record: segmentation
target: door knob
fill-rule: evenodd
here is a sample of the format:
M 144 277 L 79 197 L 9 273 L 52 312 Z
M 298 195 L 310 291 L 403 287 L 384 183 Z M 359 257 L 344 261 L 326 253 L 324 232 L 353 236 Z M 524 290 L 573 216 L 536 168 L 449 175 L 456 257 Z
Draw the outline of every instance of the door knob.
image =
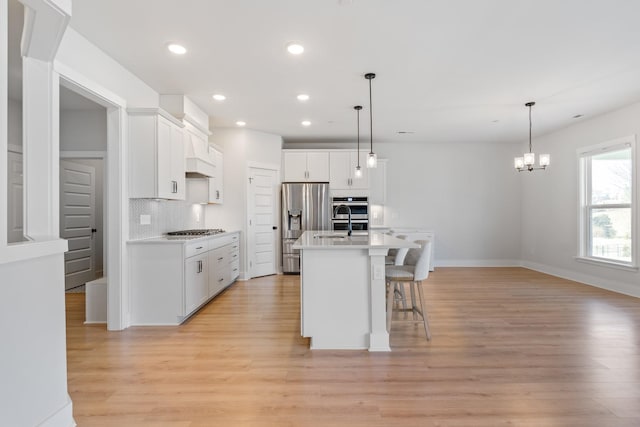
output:
M 277 226 L 273 226 L 272 228 L 273 230 L 277 230 L 278 227 Z

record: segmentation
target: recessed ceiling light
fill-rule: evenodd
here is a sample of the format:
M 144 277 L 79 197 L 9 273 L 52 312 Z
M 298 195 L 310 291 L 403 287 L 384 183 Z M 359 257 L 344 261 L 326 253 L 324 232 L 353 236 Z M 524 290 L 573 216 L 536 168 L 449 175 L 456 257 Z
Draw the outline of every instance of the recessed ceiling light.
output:
M 183 46 L 178 44 L 173 43 L 169 43 L 167 47 L 169 51 L 173 53 L 178 55 L 182 55 L 186 53 L 187 49 Z
M 304 126 L 310 126 L 311 124 L 311 122 L 307 120 L 305 120 L 300 123 Z
M 224 101 L 226 98 L 226 96 L 221 94 L 215 94 L 212 96 L 214 100 L 220 101 Z
M 246 125 L 246 122 L 242 121 L 236 121 L 236 125 L 242 127 Z
M 305 94 L 300 94 L 296 96 L 299 101 L 306 101 L 310 99 L 309 95 Z
M 296 42 L 289 42 L 286 47 L 288 52 L 294 55 L 298 55 L 303 53 L 304 52 L 304 48 L 300 43 Z

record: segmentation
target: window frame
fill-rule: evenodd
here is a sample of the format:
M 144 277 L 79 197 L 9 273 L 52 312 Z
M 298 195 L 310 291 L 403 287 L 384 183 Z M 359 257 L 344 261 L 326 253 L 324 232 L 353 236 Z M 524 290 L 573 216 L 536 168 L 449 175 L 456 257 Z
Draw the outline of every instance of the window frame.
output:
M 637 176 L 638 163 L 636 145 L 636 134 L 577 149 L 579 187 L 580 191 L 578 203 L 578 254 L 575 260 L 593 264 L 634 271 L 638 271 L 638 238 L 637 213 L 638 209 L 637 198 Z M 592 183 L 591 174 L 591 158 L 596 155 L 608 152 L 620 151 L 631 148 L 631 199 L 630 203 L 593 204 L 591 200 L 591 187 Z M 591 217 L 594 209 L 619 209 L 628 207 L 631 211 L 631 261 L 627 262 L 608 258 L 595 256 L 591 254 L 592 244 L 592 222 Z

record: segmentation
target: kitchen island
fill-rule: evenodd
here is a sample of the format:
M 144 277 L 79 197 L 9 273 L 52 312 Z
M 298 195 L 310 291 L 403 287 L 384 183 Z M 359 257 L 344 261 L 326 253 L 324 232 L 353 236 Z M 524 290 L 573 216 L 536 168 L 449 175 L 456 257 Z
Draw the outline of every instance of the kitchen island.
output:
M 310 343 L 311 349 L 367 349 L 371 351 L 390 351 L 388 333 L 386 329 L 385 300 L 385 256 L 390 248 L 416 248 L 420 245 L 379 232 L 349 236 L 331 231 L 306 231 L 295 243 L 292 248 L 300 250 L 301 260 L 301 336 L 312 338 Z

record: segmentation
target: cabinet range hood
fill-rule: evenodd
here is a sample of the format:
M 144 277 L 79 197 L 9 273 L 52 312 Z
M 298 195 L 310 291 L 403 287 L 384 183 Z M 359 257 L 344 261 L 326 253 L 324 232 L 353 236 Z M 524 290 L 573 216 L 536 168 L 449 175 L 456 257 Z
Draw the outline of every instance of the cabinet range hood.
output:
M 207 145 L 202 149 L 195 149 L 194 145 L 202 145 L 200 144 L 191 144 L 188 140 L 185 146 L 185 170 L 187 178 L 192 178 L 215 177 L 215 153 L 210 153 Z
M 161 107 L 180 120 L 185 125 L 184 132 L 184 145 L 186 176 L 188 178 L 193 178 L 214 177 L 216 161 L 215 152 L 210 152 L 208 142 L 208 138 L 211 133 L 208 128 L 209 126 L 209 119 L 206 113 L 187 97 L 180 94 L 162 94 L 160 97 L 160 103 Z

